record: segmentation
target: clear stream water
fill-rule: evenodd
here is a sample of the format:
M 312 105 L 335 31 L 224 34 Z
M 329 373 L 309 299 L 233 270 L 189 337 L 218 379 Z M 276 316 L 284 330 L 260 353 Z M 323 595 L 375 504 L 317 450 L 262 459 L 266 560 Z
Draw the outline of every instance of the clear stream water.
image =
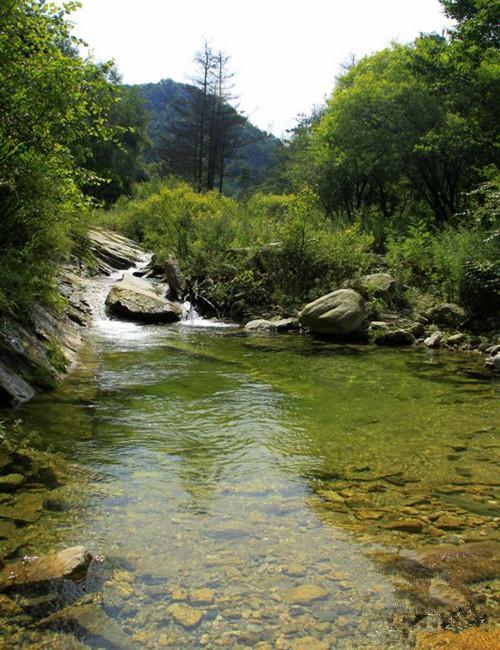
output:
M 218 327 L 200 320 L 173 326 L 138 325 L 109 319 L 101 313 L 89 334 L 79 365 L 59 391 L 40 396 L 19 413 L 27 427 L 41 433 L 44 447 L 73 462 L 72 481 L 54 492 L 66 504 L 28 528 L 28 548 L 34 552 L 82 544 L 104 559 L 93 572 L 104 611 L 134 648 L 234 647 L 279 648 L 404 648 L 413 646 L 411 635 L 395 622 L 413 608 L 412 600 L 376 559 L 377 550 L 412 549 L 434 542 L 492 538 L 498 528 L 499 442 L 496 436 L 499 384 L 472 359 L 419 351 L 378 349 L 316 341 L 306 336 L 249 334 L 235 327 Z M 74 633 L 84 645 L 73 645 L 75 636 L 44 637 L 44 632 L 17 632 L 18 643 L 40 647 L 127 647 L 123 639 L 110 639 L 110 627 L 102 622 L 103 630 L 79 628 Z M 418 535 L 386 529 L 385 524 L 399 517 L 419 518 L 424 527 Z M 432 514 L 461 516 L 464 527 L 458 530 L 438 530 Z M 111 280 L 99 280 L 93 292 L 95 305 L 101 306 Z M 200 619 L 190 626 L 179 620 L 179 608 L 188 605 Z

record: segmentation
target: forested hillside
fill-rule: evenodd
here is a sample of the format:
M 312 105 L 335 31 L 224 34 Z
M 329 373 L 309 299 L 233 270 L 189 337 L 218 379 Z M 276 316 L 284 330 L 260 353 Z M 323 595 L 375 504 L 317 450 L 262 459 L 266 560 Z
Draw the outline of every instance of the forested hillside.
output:
M 156 83 L 145 84 L 134 87 L 144 99 L 146 111 L 150 117 L 148 132 L 150 143 L 145 152 L 146 162 L 158 163 L 158 168 L 165 174 L 177 169 L 173 147 L 185 117 L 185 105 L 193 94 L 198 95 L 200 91 L 192 85 L 179 83 L 168 78 Z M 240 195 L 266 181 L 272 173 L 277 152 L 280 148 L 280 141 L 271 134 L 261 131 L 245 118 L 239 120 L 236 129 L 234 150 L 228 159 L 224 184 L 224 193 L 231 195 Z

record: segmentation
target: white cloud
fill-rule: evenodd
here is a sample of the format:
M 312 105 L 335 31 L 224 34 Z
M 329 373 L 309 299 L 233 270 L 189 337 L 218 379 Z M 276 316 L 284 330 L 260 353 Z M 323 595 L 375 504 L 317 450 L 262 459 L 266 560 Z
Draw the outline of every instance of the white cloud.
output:
M 249 3 L 238 0 L 141 0 L 83 0 L 84 6 L 74 17 L 77 34 L 88 42 L 95 56 L 100 59 L 114 58 L 126 83 L 150 82 L 169 77 L 177 81 L 188 81 L 193 69 L 192 58 L 206 37 L 215 48 L 221 48 L 231 55 L 240 106 L 259 127 L 270 129 L 278 135 L 292 126 L 298 113 L 308 112 L 313 104 L 319 103 L 330 93 L 342 62 L 352 53 L 359 57 L 382 48 L 394 40 L 407 43 L 421 32 L 441 31 L 448 25 L 437 0 L 253 0 Z

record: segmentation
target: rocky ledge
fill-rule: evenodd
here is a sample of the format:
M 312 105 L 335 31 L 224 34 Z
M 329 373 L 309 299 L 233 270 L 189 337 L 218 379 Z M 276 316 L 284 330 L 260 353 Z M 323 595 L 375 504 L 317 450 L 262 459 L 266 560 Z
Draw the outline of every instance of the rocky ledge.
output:
M 71 258 L 59 271 L 58 285 L 64 306 L 58 310 L 35 305 L 32 312 L 22 320 L 5 317 L 0 321 L 0 407 L 16 406 L 31 399 L 37 391 L 54 388 L 75 362 L 82 339 L 82 334 L 93 318 L 88 300 L 89 280 L 98 275 L 108 275 L 117 270 L 128 268 L 144 257 L 145 251 L 132 241 L 117 234 L 94 228 L 88 235 L 86 254 L 84 258 Z
M 160 322 L 169 323 L 181 320 L 183 312 L 182 308 L 178 303 L 168 300 L 165 296 L 167 287 L 162 284 L 155 284 L 150 281 L 127 274 L 118 282 L 112 288 L 106 299 L 106 305 L 112 313 L 128 319 L 146 322 Z

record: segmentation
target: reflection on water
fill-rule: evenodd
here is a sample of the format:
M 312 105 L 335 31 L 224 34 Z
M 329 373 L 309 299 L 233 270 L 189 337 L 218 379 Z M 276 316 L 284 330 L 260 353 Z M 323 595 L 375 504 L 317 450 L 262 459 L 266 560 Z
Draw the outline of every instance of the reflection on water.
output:
M 58 393 L 41 396 L 21 413 L 26 425 L 43 433 L 43 445 L 72 460 L 79 472 L 74 481 L 55 492 L 68 506 L 46 516 L 33 526 L 26 550 L 34 552 L 83 543 L 106 560 L 93 578 L 108 622 L 81 623 L 70 631 L 90 647 L 160 647 L 361 648 L 412 647 L 414 638 L 393 622 L 411 611 L 412 601 L 372 557 L 374 549 L 419 545 L 456 538 L 492 538 L 497 526 L 498 450 L 495 439 L 498 387 L 488 376 L 471 376 L 467 362 L 423 353 L 341 346 L 292 335 L 247 335 L 232 328 L 138 325 L 101 318 L 92 331 L 80 365 Z M 20 632 L 21 645 L 35 638 L 56 647 L 78 647 L 72 637 L 41 630 Z M 395 515 L 420 520 L 418 535 L 390 527 Z M 439 529 L 439 516 L 462 516 L 465 528 Z M 111 621 L 118 622 L 121 636 L 113 636 Z

